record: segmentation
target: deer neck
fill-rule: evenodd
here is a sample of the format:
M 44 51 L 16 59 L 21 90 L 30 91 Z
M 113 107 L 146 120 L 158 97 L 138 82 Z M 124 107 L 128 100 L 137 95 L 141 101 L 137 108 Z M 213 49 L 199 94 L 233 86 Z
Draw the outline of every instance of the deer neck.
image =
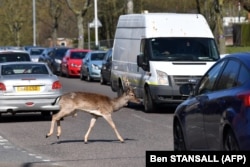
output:
M 126 95 L 124 93 L 122 96 L 112 99 L 112 104 L 114 111 L 116 111 L 120 109 L 125 106 L 127 106 L 128 102 L 128 99 Z

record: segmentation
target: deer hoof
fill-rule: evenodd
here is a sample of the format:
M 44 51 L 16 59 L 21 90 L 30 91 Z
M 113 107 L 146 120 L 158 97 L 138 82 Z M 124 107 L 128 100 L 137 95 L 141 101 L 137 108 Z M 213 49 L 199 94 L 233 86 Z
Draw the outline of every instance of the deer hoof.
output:
M 58 140 L 60 136 L 57 136 L 57 138 Z
M 46 135 L 45 137 L 48 138 L 50 136 Z

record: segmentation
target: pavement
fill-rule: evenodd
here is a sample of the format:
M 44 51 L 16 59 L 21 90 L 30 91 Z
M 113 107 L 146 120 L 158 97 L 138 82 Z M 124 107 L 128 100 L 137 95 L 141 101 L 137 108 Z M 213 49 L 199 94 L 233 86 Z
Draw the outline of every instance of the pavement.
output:
M 11 143 L 6 139 L 4 139 L 1 135 L 0 138 L 0 167 L 63 167 L 47 158 L 40 155 L 34 154 L 16 146 Z

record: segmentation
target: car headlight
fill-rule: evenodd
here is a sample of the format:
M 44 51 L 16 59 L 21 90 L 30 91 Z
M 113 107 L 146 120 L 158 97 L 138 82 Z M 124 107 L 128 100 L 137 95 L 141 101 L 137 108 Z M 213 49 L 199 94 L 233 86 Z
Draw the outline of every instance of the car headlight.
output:
M 55 62 L 59 64 L 61 64 L 61 60 L 59 59 L 55 59 Z
M 92 65 L 92 69 L 98 70 L 99 69 L 98 65 L 92 64 L 91 67 Z
M 166 73 L 162 71 L 156 70 L 158 83 L 160 85 L 169 85 L 169 82 L 167 73 Z

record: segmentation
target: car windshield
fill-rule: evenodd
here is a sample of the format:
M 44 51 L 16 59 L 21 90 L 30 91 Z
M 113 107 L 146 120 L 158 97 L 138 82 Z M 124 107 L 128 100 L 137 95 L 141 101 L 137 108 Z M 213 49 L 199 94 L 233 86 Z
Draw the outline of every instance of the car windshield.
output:
M 32 56 L 35 55 L 33 56 L 37 55 L 41 55 L 44 50 L 43 48 L 34 48 L 30 50 L 30 55 Z
M 70 56 L 70 58 L 75 59 L 83 59 L 87 53 L 88 52 L 72 52 Z
M 26 53 L 16 53 L 12 52 L 14 53 L 4 53 L 0 54 L 0 63 L 5 62 L 21 61 L 31 61 L 29 55 Z
M 103 59 L 105 55 L 105 53 L 92 53 L 91 58 L 91 60 L 95 60 L 93 61 L 98 60 L 103 60 Z
M 1 74 L 4 75 L 8 75 L 25 74 L 49 74 L 49 73 L 45 65 L 41 64 L 11 64 L 9 65 L 2 65 L 1 68 Z
M 208 61 L 217 61 L 219 58 L 219 53 L 216 46 L 214 39 L 208 38 L 189 38 L 185 37 L 187 38 L 154 38 L 150 39 L 151 50 L 152 54 L 150 59 L 156 61 Z

